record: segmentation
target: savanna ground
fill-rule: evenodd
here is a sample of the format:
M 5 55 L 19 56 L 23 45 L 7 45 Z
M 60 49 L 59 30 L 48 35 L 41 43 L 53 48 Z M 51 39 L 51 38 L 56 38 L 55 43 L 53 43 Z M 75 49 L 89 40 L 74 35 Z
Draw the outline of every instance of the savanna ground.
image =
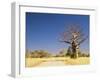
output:
M 86 65 L 90 64 L 90 58 L 88 57 L 80 57 L 76 59 L 73 59 L 69 57 L 53 57 L 51 58 L 26 58 L 25 61 L 25 66 L 28 67 L 36 67 L 49 66 L 61 66 L 66 65 L 64 66 L 69 65 Z

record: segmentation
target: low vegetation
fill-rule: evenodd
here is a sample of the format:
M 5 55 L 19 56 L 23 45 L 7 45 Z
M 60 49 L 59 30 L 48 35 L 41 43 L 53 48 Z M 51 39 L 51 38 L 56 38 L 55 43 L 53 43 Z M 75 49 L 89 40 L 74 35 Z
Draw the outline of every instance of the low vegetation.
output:
M 68 50 L 64 49 L 65 50 L 61 50 L 58 54 L 54 55 L 53 55 L 50 53 L 44 50 L 37 50 L 29 52 L 29 51 L 26 53 L 25 64 L 26 67 L 32 67 L 39 66 L 41 63 L 51 61 L 52 62 L 61 61 L 63 64 L 68 65 L 83 65 L 91 63 L 90 62 L 90 55 L 88 53 L 84 53 L 80 52 L 78 54 L 78 58 L 71 58 L 71 53 L 72 55 L 71 50 L 70 52 L 68 48 Z M 50 64 L 51 66 L 53 65 L 51 64 Z

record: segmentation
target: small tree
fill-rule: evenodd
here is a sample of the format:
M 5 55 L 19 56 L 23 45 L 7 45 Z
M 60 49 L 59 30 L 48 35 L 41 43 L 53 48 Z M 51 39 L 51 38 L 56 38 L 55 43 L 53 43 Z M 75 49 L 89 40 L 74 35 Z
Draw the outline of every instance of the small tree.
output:
M 67 56 L 71 56 L 71 47 L 68 47 L 68 49 L 66 55 Z

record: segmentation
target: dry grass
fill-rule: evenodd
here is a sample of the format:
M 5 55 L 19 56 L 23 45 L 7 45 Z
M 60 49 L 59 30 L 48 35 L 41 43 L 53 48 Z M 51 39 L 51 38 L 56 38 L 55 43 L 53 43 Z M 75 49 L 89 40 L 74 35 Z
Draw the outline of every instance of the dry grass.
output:
M 55 57 L 57 58 L 53 57 L 51 58 L 26 58 L 25 61 L 26 64 L 24 65 L 27 67 L 33 67 L 37 66 L 43 62 L 54 61 L 62 61 L 62 63 L 64 63 L 66 65 L 83 65 L 91 63 L 90 62 L 90 58 L 88 57 L 81 57 L 76 59 L 72 59 L 68 57 L 67 58 L 65 57 Z M 52 65 L 52 64 L 51 63 L 51 65 Z
M 26 58 L 25 61 L 25 66 L 28 67 L 32 67 L 36 66 L 42 62 L 42 60 L 37 58 Z
M 81 57 L 76 59 L 72 59 L 70 58 L 65 60 L 64 63 L 67 65 L 81 65 L 90 64 L 90 58 L 88 57 Z

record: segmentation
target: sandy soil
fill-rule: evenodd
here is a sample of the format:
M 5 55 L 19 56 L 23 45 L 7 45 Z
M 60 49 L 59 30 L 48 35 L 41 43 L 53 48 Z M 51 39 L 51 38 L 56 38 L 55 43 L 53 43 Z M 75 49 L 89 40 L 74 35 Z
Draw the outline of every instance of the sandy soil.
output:
M 70 65 L 83 65 L 91 63 L 90 62 L 90 58 L 88 57 L 81 57 L 76 59 L 72 59 L 68 57 L 67 58 L 65 57 L 56 57 L 58 58 L 52 57 L 54 58 L 28 58 L 24 59 L 27 60 L 25 62 L 25 66 L 28 67 L 36 67 L 49 66 L 57 66 Z

